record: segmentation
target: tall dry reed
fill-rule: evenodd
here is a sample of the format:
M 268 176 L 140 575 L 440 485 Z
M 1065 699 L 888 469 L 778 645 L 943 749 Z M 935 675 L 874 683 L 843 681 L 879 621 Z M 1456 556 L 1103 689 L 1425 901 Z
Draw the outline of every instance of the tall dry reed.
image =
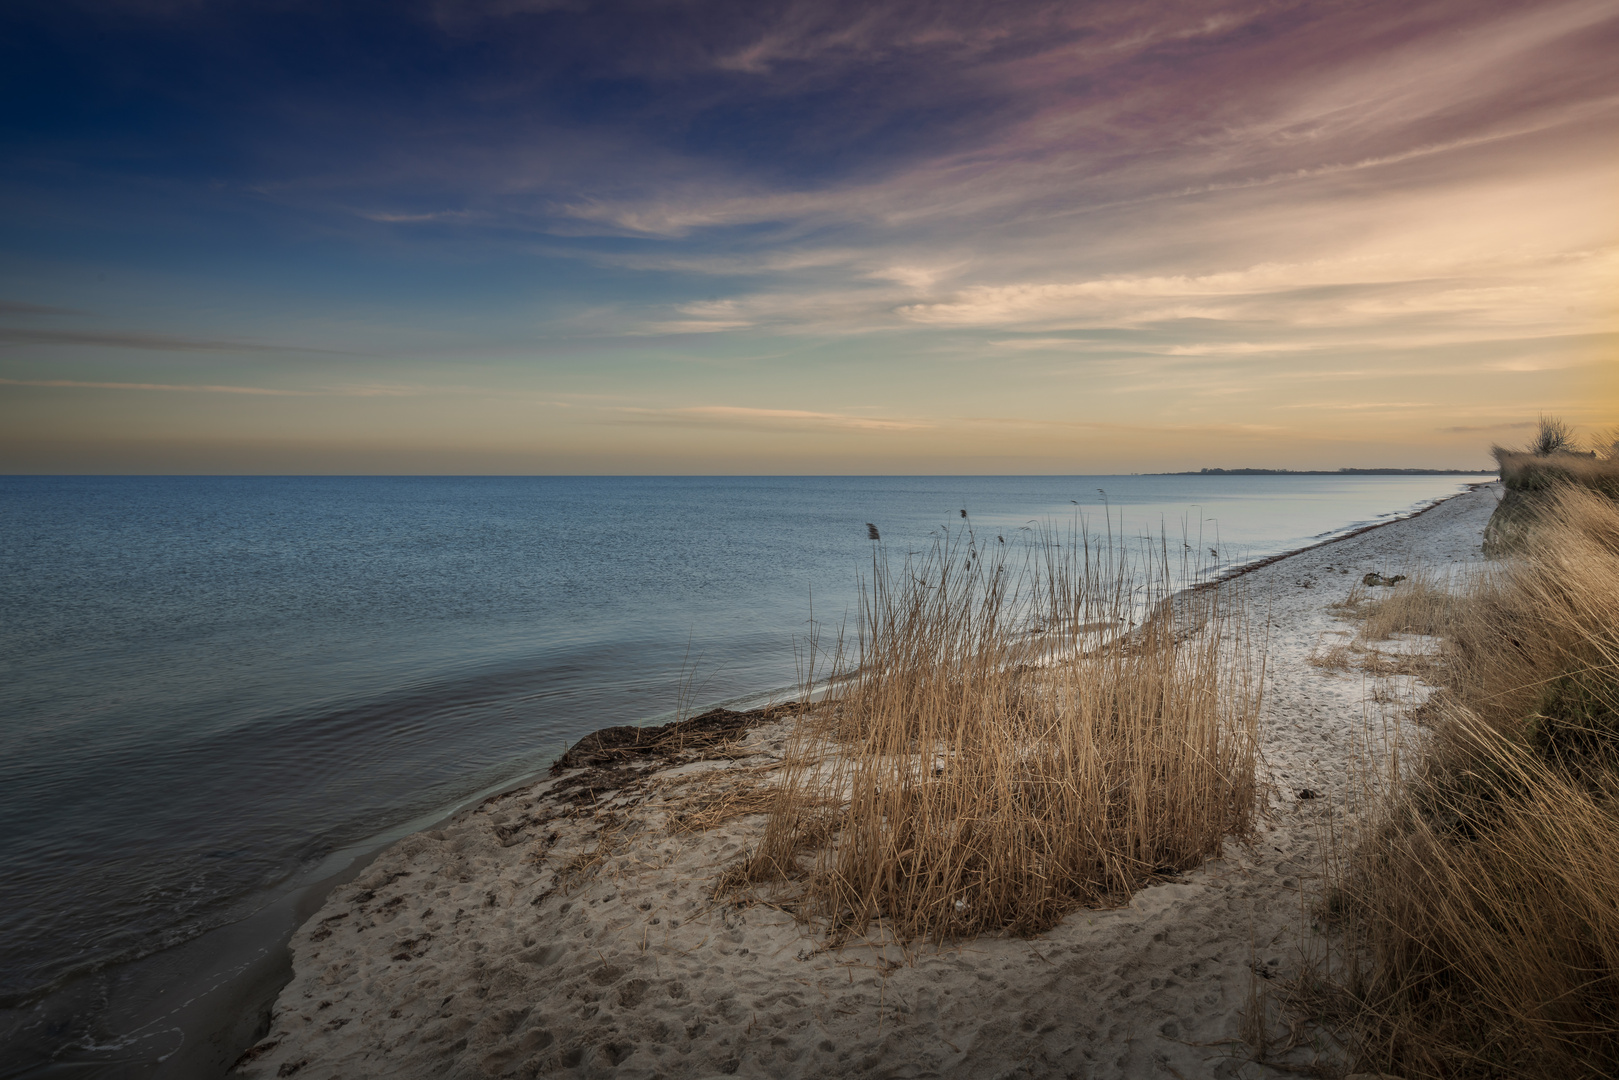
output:
M 1584 487 L 1557 488 L 1526 550 L 1450 607 L 1446 619 L 1446 690 L 1427 766 L 1392 803 L 1357 851 L 1341 897 L 1367 964 L 1351 979 L 1368 1064 L 1406 1077 L 1578 1077 L 1619 1075 L 1619 753 L 1619 506 Z
M 1062 534 L 1050 528 L 984 542 L 969 529 L 950 533 L 896 569 L 877 553 L 863 591 L 857 640 L 846 655 L 835 649 L 833 666 L 842 678 L 837 698 L 800 726 L 760 848 L 729 882 L 774 889 L 777 899 L 829 924 L 835 937 L 864 931 L 875 918 L 901 940 L 956 938 L 994 929 L 1029 934 L 1049 927 L 1076 906 L 1114 902 L 1156 874 L 1189 869 L 1219 850 L 1224 837 L 1247 830 L 1253 805 L 1259 674 L 1251 669 L 1249 633 L 1237 591 L 1229 585 L 1171 599 L 1183 568 L 1163 543 L 1149 557 L 1138 544 L 1097 542 L 1078 526 Z

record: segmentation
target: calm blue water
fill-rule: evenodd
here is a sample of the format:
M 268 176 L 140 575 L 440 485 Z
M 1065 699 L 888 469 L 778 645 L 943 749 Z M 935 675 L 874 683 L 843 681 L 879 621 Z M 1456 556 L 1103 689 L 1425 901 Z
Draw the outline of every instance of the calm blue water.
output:
M 871 553 L 864 523 L 877 523 L 891 551 L 917 546 L 966 507 L 980 530 L 1011 530 L 1033 519 L 1065 519 L 1083 505 L 1099 527 L 1103 495 L 1127 531 L 1198 531 L 1227 558 L 1264 556 L 1461 490 L 1463 477 L 487 478 L 0 478 L 0 1007 L 17 1007 L 88 972 L 157 950 L 244 915 L 329 851 L 544 765 L 566 743 L 599 726 L 661 718 L 678 707 L 683 672 L 693 672 L 697 707 L 787 689 L 795 679 L 793 636 L 805 632 L 812 595 L 818 620 L 836 622 L 851 601 L 856 573 Z

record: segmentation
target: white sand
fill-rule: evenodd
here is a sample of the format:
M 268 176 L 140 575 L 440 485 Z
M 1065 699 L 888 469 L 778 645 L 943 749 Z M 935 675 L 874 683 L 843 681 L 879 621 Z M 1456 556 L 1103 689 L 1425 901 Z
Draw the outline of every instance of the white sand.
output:
M 639 789 L 568 818 L 549 781 L 492 800 L 441 829 L 409 837 L 382 854 L 357 882 L 339 889 L 291 941 L 296 973 L 277 1001 L 271 1032 L 239 1069 L 251 1077 L 477 1077 L 565 1072 L 585 1076 L 1175 1077 L 1289 1076 L 1253 1060 L 1239 1037 L 1254 992 L 1287 979 L 1313 949 L 1306 900 L 1322 859 L 1322 822 L 1346 805 L 1365 736 L 1387 712 L 1421 700 L 1423 687 L 1328 671 L 1307 662 L 1322 642 L 1350 628 L 1326 610 L 1366 573 L 1476 565 L 1484 526 L 1498 495 L 1491 485 L 1406 520 L 1293 556 L 1247 575 L 1257 618 L 1270 617 L 1264 757 L 1270 813 L 1254 837 L 1177 881 L 1150 886 L 1115 910 L 1077 912 L 1037 939 L 984 938 L 947 948 L 863 945 L 825 951 L 824 936 L 775 909 L 718 907 L 708 899 L 715 875 L 757 840 L 763 817 L 738 817 L 706 833 L 670 834 L 658 799 L 684 790 L 673 781 L 707 772 L 710 784 L 758 782 L 785 748 L 786 721 L 752 730 L 735 760 L 696 762 L 646 778 Z M 556 887 L 573 856 L 596 850 L 606 833 L 611 854 L 570 889 Z M 1285 1062 L 1336 1061 L 1330 1042 L 1291 1050 Z

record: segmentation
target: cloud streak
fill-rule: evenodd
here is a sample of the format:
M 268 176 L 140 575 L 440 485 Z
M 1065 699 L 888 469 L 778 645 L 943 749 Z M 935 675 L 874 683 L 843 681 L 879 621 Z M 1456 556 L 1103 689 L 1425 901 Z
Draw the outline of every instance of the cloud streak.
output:
M 100 348 L 165 352 L 244 353 L 315 353 L 327 355 L 343 355 L 334 350 L 223 339 L 201 339 L 177 335 L 136 332 L 100 332 L 84 330 L 70 330 L 0 327 L 0 346 L 86 346 Z
M 38 388 L 222 394 L 280 397 L 317 397 L 338 396 L 361 397 L 389 397 L 412 396 L 424 393 L 445 393 L 445 389 L 389 386 L 358 386 L 312 389 L 276 388 L 234 385 L 204 384 L 182 384 L 56 379 L 30 379 L 0 378 L 0 385 Z
M 801 410 L 715 405 L 670 408 L 618 407 L 614 410 L 634 422 L 735 427 L 769 430 L 790 429 L 832 429 L 869 432 L 882 431 L 898 432 L 930 429 L 938 425 L 924 420 L 864 415 L 852 413 L 832 413 Z
M 31 315 L 66 315 L 83 314 L 76 309 L 29 303 L 25 302 L 0 300 L 0 316 Z
M 262 396 L 293 397 L 317 396 L 320 392 L 314 391 L 241 386 L 197 384 L 167 384 L 50 379 L 22 379 L 0 378 L 0 385 L 61 389 L 80 389 L 234 394 Z

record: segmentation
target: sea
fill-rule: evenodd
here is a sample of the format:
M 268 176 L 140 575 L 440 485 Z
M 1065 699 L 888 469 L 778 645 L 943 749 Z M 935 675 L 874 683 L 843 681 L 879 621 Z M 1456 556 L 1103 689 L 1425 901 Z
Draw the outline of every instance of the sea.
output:
M 0 1077 L 218 1077 L 259 1034 L 287 967 L 286 938 L 331 887 L 386 843 L 544 769 L 567 744 L 602 726 L 659 722 L 719 705 L 740 708 L 794 696 L 813 624 L 831 635 L 853 619 L 858 577 L 875 555 L 922 551 L 948 527 L 1009 536 L 1044 523 L 1133 537 L 1167 535 L 1211 553 L 1204 569 L 1216 572 L 1408 514 L 1483 478 L 1451 475 L 1179 475 L 1165 476 L 844 477 L 0 477 Z

